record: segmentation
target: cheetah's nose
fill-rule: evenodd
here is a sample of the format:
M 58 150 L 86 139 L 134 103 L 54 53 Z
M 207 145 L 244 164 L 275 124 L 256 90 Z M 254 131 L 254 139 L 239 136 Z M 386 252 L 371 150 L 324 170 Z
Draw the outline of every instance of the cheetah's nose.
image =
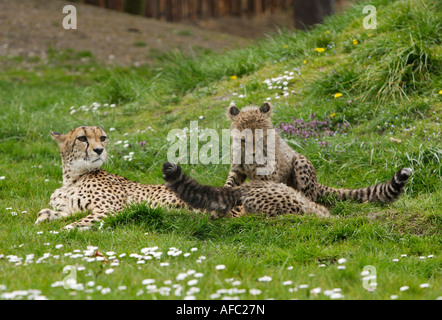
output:
M 92 150 L 99 155 L 101 155 L 104 150 L 103 148 L 96 148 Z

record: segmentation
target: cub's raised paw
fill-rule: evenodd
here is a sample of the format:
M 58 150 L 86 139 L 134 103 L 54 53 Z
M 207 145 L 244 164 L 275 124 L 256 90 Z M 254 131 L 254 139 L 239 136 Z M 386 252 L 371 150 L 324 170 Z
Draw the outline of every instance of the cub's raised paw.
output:
M 38 214 L 37 220 L 36 220 L 35 224 L 39 224 L 45 222 L 47 222 L 53 220 L 60 219 L 62 216 L 57 212 L 50 209 L 42 209 Z

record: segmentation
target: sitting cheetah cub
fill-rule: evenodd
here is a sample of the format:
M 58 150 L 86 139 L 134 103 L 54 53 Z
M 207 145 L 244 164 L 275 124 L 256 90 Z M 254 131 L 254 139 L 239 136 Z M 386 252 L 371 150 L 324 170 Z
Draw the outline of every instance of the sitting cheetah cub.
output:
M 262 213 L 269 217 L 284 214 L 306 214 L 311 213 L 321 217 L 330 217 L 328 210 L 324 207 L 310 200 L 301 193 L 286 185 L 281 183 L 255 180 L 240 186 L 229 188 L 200 185 L 197 181 L 190 178 L 184 174 L 179 166 L 168 162 L 163 164 L 163 176 L 168 186 L 193 208 L 198 209 L 204 209 L 217 212 L 222 216 L 232 210 L 235 206 L 242 205 L 247 213 Z
M 44 209 L 39 212 L 36 223 L 63 218 L 88 209 L 92 214 L 65 227 L 67 230 L 77 227 L 88 230 L 94 221 L 98 221 L 110 214 L 122 210 L 126 204 L 147 201 L 153 206 L 163 205 L 175 207 L 186 207 L 185 203 L 169 188 L 164 185 L 145 185 L 130 181 L 120 176 L 112 174 L 100 169 L 107 157 L 106 147 L 108 142 L 108 138 L 104 130 L 99 127 L 78 127 L 67 134 L 51 133 L 52 138 L 58 143 L 62 160 L 63 174 L 63 185 L 52 194 L 50 204 L 54 210 Z
M 337 189 L 322 185 L 317 180 L 315 170 L 311 162 L 303 155 L 295 151 L 277 134 L 275 134 L 274 148 L 275 152 L 274 163 L 274 172 L 264 175 L 259 175 L 257 170 L 263 166 L 254 161 L 250 164 L 245 161 L 244 153 L 241 157 L 241 163 L 235 163 L 231 161 L 231 169 L 226 182 L 225 187 L 233 187 L 241 185 L 247 177 L 252 181 L 256 180 L 261 181 L 272 181 L 278 183 L 282 183 L 299 191 L 312 201 L 316 201 L 321 197 L 328 195 L 335 195 L 339 200 L 350 199 L 361 201 L 381 202 L 386 203 L 394 201 L 399 198 L 404 189 L 406 183 L 412 172 L 410 168 L 405 168 L 397 172 L 389 182 L 379 184 L 365 188 L 355 189 Z M 254 141 L 260 138 L 256 133 L 258 129 L 262 130 L 264 137 L 269 130 L 274 130 L 270 117 L 272 110 L 272 105 L 266 101 L 261 108 L 255 107 L 245 107 L 240 111 L 236 106 L 232 105 L 228 108 L 228 115 L 232 121 L 231 126 L 231 131 L 235 130 L 239 132 L 251 131 L 253 136 Z M 267 144 L 263 144 L 263 153 L 267 154 Z M 244 138 L 242 144 L 242 153 L 244 148 Z M 234 152 L 232 145 L 232 161 Z

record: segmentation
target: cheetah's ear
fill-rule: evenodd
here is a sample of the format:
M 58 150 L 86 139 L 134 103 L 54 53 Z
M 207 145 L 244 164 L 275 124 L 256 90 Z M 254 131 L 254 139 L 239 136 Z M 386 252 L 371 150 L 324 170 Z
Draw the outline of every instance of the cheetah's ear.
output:
M 228 111 L 228 116 L 232 119 L 234 119 L 240 112 L 240 111 L 236 106 L 232 104 L 232 105 L 229 106 Z
M 271 115 L 273 107 L 272 106 L 269 102 L 264 102 L 260 109 L 261 113 L 265 114 L 269 116 Z
M 53 140 L 54 140 L 59 144 L 63 144 L 66 139 L 66 135 L 59 133 L 55 132 L 51 132 L 51 136 Z

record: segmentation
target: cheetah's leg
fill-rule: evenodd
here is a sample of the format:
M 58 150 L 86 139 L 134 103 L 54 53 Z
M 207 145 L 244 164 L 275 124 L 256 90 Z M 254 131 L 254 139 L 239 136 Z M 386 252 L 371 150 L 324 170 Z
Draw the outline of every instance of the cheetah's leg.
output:
M 80 230 L 88 230 L 92 227 L 93 223 L 97 221 L 101 221 L 104 217 L 108 216 L 107 211 L 102 209 L 98 207 L 96 207 L 92 210 L 92 214 L 66 226 L 63 228 L 69 230 L 77 228 Z
M 335 218 L 335 216 L 331 216 L 330 213 L 327 208 L 321 205 L 307 199 L 305 200 L 307 201 L 302 201 L 300 202 L 301 210 L 305 213 L 309 213 L 314 214 L 319 217 L 326 218 Z
M 318 197 L 318 183 L 315 170 L 313 165 L 305 156 L 298 154 L 292 161 L 292 177 L 289 182 L 288 185 L 296 190 L 300 192 L 305 196 L 312 201 L 316 201 Z
M 237 172 L 233 171 L 230 171 L 228 177 L 224 186 L 225 187 L 229 188 L 238 186 L 243 184 L 246 178 L 246 176 Z
M 60 211 L 56 211 L 49 209 L 42 209 L 38 214 L 37 220 L 36 220 L 35 224 L 39 224 L 45 222 L 47 222 L 53 220 L 57 220 L 62 218 L 67 217 L 72 215 L 72 213 L 68 213 Z
M 242 206 L 237 206 L 233 208 L 230 212 L 228 212 L 227 216 L 230 218 L 234 218 L 243 216 L 247 214 L 247 213 L 244 207 L 241 205 Z

